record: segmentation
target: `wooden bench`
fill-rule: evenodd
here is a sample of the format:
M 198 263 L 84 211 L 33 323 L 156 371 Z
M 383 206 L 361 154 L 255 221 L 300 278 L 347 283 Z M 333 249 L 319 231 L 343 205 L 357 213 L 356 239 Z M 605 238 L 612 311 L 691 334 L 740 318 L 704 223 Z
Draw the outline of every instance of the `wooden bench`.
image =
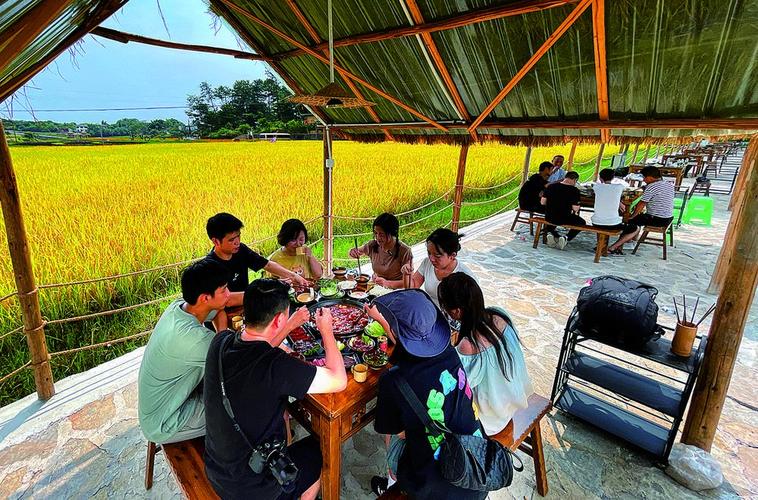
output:
M 528 399 L 528 407 L 517 411 L 507 426 L 500 432 L 489 437 L 512 451 L 521 450 L 534 460 L 536 487 L 539 494 L 544 497 L 548 491 L 548 486 L 540 425 L 542 418 L 552 409 L 552 404 L 548 399 L 533 393 Z M 380 496 L 379 500 L 397 500 L 410 498 L 402 492 L 396 483 Z
M 172 472 L 184 496 L 189 500 L 214 499 L 219 499 L 206 476 L 203 456 L 205 448 L 204 437 L 200 437 L 191 440 L 161 445 L 148 441 L 148 446 L 145 479 L 145 487 L 149 490 L 152 486 L 155 454 L 162 450 Z
M 621 230 L 606 229 L 594 227 L 590 225 L 584 226 L 579 226 L 563 224 L 556 225 L 570 230 L 573 229 L 580 231 L 593 232 L 597 234 L 597 241 L 594 262 L 599 263 L 601 256 L 607 256 L 608 244 L 610 236 L 616 236 L 621 234 Z M 542 217 L 533 217 L 529 220 L 537 225 L 537 229 L 534 238 L 533 248 L 538 248 L 539 240 L 544 225 L 554 225 L 549 223 Z M 547 232 L 543 235 L 543 243 L 546 242 Z
M 515 208 L 516 215 L 509 231 L 513 232 L 517 223 L 529 224 L 530 228 L 530 234 L 534 235 L 534 226 L 531 220 L 534 216 L 535 211 L 525 210 L 527 209 Z M 528 216 L 521 215 L 523 214 L 528 214 Z

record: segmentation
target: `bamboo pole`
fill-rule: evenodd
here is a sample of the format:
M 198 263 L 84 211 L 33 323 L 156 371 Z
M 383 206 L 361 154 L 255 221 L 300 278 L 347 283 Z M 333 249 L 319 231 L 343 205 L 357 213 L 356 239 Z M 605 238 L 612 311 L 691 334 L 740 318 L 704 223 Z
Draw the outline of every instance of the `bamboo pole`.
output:
M 44 400 L 50 399 L 54 395 L 55 391 L 44 330 L 44 324 L 40 310 L 38 292 L 33 273 L 31 253 L 27 239 L 16 179 L 2 121 L 0 121 L 0 184 L 2 188 L 0 199 L 15 282 L 22 314 L 23 326 L 31 358 L 31 365 L 34 375 L 36 389 L 39 399 Z
M 741 212 L 735 223 L 735 242 L 726 274 L 723 288 L 719 297 L 708 337 L 708 341 L 683 431 L 682 442 L 697 446 L 707 451 L 711 449 L 729 386 L 744 329 L 758 282 L 758 234 L 755 230 L 758 225 L 758 175 L 751 175 L 741 199 Z M 750 143 L 753 149 L 757 148 L 758 138 L 753 138 Z
M 472 9 L 462 14 L 431 22 L 420 24 L 387 29 L 374 32 L 352 35 L 334 40 L 334 48 L 399 38 L 459 28 L 473 24 L 519 15 L 572 4 L 579 0 L 519 0 L 505 5 L 480 9 Z M 306 53 L 301 47 L 276 55 L 278 59 L 300 56 Z M 325 42 L 308 47 L 312 50 L 322 50 L 327 46 Z
M 577 141 L 573 141 L 572 144 L 568 160 L 567 171 L 569 171 L 573 170 L 574 157 L 577 145 Z
M 458 165 L 454 197 L 453 213 L 452 216 L 451 230 L 457 233 L 459 226 L 460 216 L 463 194 L 465 174 L 468 150 L 469 150 L 469 141 L 465 141 L 461 146 Z
M 526 149 L 523 167 L 521 185 L 525 184 L 528 178 L 529 174 L 530 160 L 532 151 L 532 147 L 529 145 Z
M 607 73 L 606 50 L 605 7 L 605 0 L 592 0 L 592 10 L 593 38 L 597 101 L 598 105 L 598 116 L 602 122 L 609 120 L 609 107 Z M 605 127 L 600 129 L 601 143 L 607 143 L 610 139 L 610 129 Z
M 327 269 L 330 273 L 333 266 L 333 252 L 334 244 L 333 221 L 333 170 L 334 162 L 333 157 L 331 132 L 329 127 L 324 127 L 323 131 L 324 163 L 323 177 L 324 187 L 324 228 L 323 232 L 324 244 L 324 261 Z
M 596 162 L 595 167 L 593 180 L 597 181 L 599 174 L 600 168 L 602 163 L 603 155 L 605 147 L 605 143 L 601 143 Z
M 629 161 L 629 163 L 630 165 L 635 163 L 637 156 L 639 148 L 639 143 L 636 143 L 631 157 Z
M 646 148 L 642 162 L 644 164 L 646 163 L 649 157 L 650 150 L 651 148 L 651 144 L 648 144 L 647 148 Z
M 591 0 L 581 0 L 578 5 L 574 8 L 559 26 L 548 38 L 534 53 L 529 59 L 473 122 L 468 128 L 469 132 L 476 130 L 485 119 L 494 109 L 535 65 L 542 57 L 563 35 L 585 11 L 590 5 Z

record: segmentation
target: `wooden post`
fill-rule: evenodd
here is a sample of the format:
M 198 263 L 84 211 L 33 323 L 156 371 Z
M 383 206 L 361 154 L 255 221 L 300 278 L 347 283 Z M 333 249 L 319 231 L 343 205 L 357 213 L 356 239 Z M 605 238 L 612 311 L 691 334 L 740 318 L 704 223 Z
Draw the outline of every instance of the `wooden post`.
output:
M 526 150 L 523 168 L 521 184 L 523 185 L 527 181 L 529 174 L 529 170 L 532 147 L 528 146 Z
M 333 171 L 334 161 L 332 155 L 332 142 L 331 133 L 328 127 L 324 127 L 323 137 L 324 153 L 324 168 L 323 172 L 324 192 L 324 226 L 323 233 L 324 251 L 323 255 L 327 272 L 331 272 L 333 265 L 333 252 L 334 244 L 333 221 Z
M 567 171 L 569 171 L 573 170 L 573 165 L 574 157 L 577 145 L 577 141 L 573 141 L 572 144 L 568 160 Z
M 735 209 L 732 214 L 730 223 L 727 228 L 722 247 L 708 287 L 708 292 L 716 294 L 722 289 L 729 264 L 734 251 L 734 247 L 736 239 L 736 232 L 737 222 L 742 212 L 744 205 L 745 188 L 754 174 L 755 165 L 758 155 L 758 139 L 753 139 L 745 153 L 740 169 L 738 181 L 735 186 L 730 202 L 730 208 L 733 203 Z
M 708 342 L 683 431 L 682 442 L 710 451 L 729 386 L 745 325 L 758 281 L 758 234 L 755 230 L 758 225 L 758 175 L 751 175 L 745 186 L 745 194 L 741 198 L 742 205 L 739 217 L 735 222 L 735 240 L 722 290 L 719 296 L 708 338 Z M 754 137 L 750 144 L 752 149 L 758 148 L 758 138 Z
M 644 165 L 647 161 L 648 160 L 651 148 L 651 144 L 648 144 L 648 145 L 645 151 L 644 156 L 642 160 L 642 162 Z
M 630 160 L 629 165 L 634 164 L 636 161 L 637 154 L 639 149 L 639 143 L 636 143 L 634 148 L 632 156 Z
M 457 174 L 455 188 L 451 230 L 457 232 L 459 227 L 460 215 L 463 193 L 465 173 L 468 149 L 469 149 L 469 141 L 465 141 L 461 147 L 459 158 Z
M 2 188 L 0 199 L 15 282 L 22 314 L 23 326 L 31 358 L 31 366 L 34 374 L 35 384 L 39 399 L 44 400 L 50 399 L 55 392 L 44 331 L 44 323 L 40 311 L 38 293 L 33 273 L 31 253 L 27 239 L 16 179 L 2 123 L 0 120 L 0 181 Z
M 601 143 L 596 162 L 593 179 L 596 180 L 598 179 L 599 175 L 600 168 L 602 163 L 604 149 L 605 147 L 605 143 Z

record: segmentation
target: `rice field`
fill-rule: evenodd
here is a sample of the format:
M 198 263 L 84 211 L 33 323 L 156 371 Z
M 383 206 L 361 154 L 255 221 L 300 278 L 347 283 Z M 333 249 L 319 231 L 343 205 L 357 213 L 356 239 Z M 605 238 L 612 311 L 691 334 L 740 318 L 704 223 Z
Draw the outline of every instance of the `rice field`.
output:
M 294 217 L 306 220 L 320 216 L 323 210 L 322 143 L 314 141 L 274 142 L 173 143 L 114 146 L 15 147 L 11 149 L 38 284 L 64 283 L 150 268 L 199 257 L 211 248 L 204 230 L 206 218 L 220 211 L 229 211 L 244 221 L 243 239 L 266 255 L 275 249 L 274 236 L 283 220 Z M 460 147 L 447 145 L 363 144 L 334 142 L 334 215 L 371 218 L 384 211 L 400 213 L 438 199 L 454 187 Z M 51 320 L 127 306 L 176 294 L 180 267 L 112 281 L 42 290 L 40 296 L 43 317 Z M 465 181 L 464 202 L 501 198 L 491 203 L 463 207 L 461 220 L 474 220 L 512 207 L 522 171 L 525 148 L 491 144 L 470 147 Z M 126 336 L 151 328 L 166 302 L 101 318 L 47 327 L 49 351 L 53 352 Z M 0 304 L 0 377 L 29 360 L 23 333 L 2 336 L 22 324 L 15 297 Z M 410 244 L 421 241 L 433 228 L 450 223 L 452 192 L 420 211 L 402 217 L 401 238 Z M 95 350 L 52 358 L 55 379 L 95 366 L 146 342 L 146 338 Z M 0 386 L 0 406 L 34 391 L 31 373 L 23 372 Z M 0 298 L 15 290 L 4 230 L 0 232 Z M 530 171 L 559 152 L 567 157 L 571 146 L 532 149 Z M 336 235 L 370 232 L 370 222 L 339 219 L 335 223 Z M 598 147 L 578 145 L 574 164 L 585 163 L 583 180 L 592 170 Z M 354 238 L 337 238 L 336 257 L 344 258 Z M 321 237 L 321 220 L 309 224 L 310 237 L 313 242 Z M 619 150 L 615 145 L 605 149 L 606 158 Z M 493 189 L 472 189 L 500 185 Z

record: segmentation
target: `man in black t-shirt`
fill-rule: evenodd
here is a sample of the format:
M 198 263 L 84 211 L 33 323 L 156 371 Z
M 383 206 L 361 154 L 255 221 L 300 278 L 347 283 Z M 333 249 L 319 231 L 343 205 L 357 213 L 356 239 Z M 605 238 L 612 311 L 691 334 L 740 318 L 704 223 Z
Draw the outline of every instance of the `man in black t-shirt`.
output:
M 339 392 L 345 388 L 347 381 L 343 360 L 332 331 L 332 318 L 328 309 L 318 309 L 315 322 L 322 336 L 325 353 L 325 367 L 316 367 L 290 356 L 280 345 L 285 336 L 295 325 L 300 326 L 309 315 L 288 319 L 289 298 L 287 285 L 272 279 L 259 279 L 250 284 L 244 294 L 245 328 L 239 335 L 227 330 L 215 336 L 207 354 L 204 384 L 204 399 L 206 418 L 206 442 L 205 463 L 207 476 L 217 494 L 224 499 L 253 498 L 257 500 L 302 498 L 308 500 L 316 498 L 320 488 L 321 454 L 318 441 L 310 436 L 287 447 L 287 454 L 299 471 L 293 490 L 286 492 L 265 466 L 262 473 L 255 473 L 249 465 L 253 449 L 261 445 L 286 442 L 284 415 L 289 396 L 301 400 L 306 394 Z M 235 420 L 226 410 L 221 386 L 222 376 L 229 406 Z M 220 374 L 219 357 L 224 365 Z M 239 431 L 235 429 L 234 420 L 239 426 Z
M 299 275 L 287 269 L 275 262 L 268 260 L 252 250 L 240 241 L 240 232 L 243 226 L 242 222 L 233 215 L 226 213 L 218 213 L 207 220 L 206 231 L 214 246 L 206 258 L 214 260 L 224 265 L 227 269 L 231 277 L 227 287 L 232 293 L 227 307 L 242 306 L 242 296 L 249 283 L 248 270 L 258 271 L 265 270 L 274 275 L 291 280 L 302 286 L 307 286 L 307 282 Z
M 387 463 L 403 491 L 418 499 L 434 499 L 477 500 L 486 498 L 487 493 L 456 487 L 442 478 L 438 462 L 440 447 L 444 437 L 436 438 L 429 433 L 419 418 L 406 401 L 395 382 L 400 378 L 404 379 L 433 419 L 442 423 L 453 433 L 482 436 L 481 424 L 475 416 L 471 389 L 456 349 L 450 345 L 450 330 L 447 320 L 425 292 L 417 288 L 392 292 L 376 299 L 373 306 L 367 309 L 368 314 L 381 323 L 398 342 L 391 358 L 394 367 L 380 377 L 376 408 L 375 429 L 378 433 L 391 435 Z M 372 478 L 372 489 L 380 493 L 386 486 L 380 477 Z M 391 457 L 400 456 L 395 466 Z
M 566 173 L 566 177 L 559 183 L 551 184 L 546 188 L 541 201 L 545 208 L 546 220 L 555 225 L 546 225 L 544 230 L 549 233 L 547 237 L 549 246 L 564 249 L 568 241 L 573 240 L 580 231 L 575 229 L 569 230 L 567 237 L 559 235 L 555 226 L 566 224 L 581 226 L 587 225 L 585 220 L 578 215 L 580 208 L 580 192 L 576 185 L 579 176 L 577 172 L 571 171 Z
M 539 172 L 530 176 L 528 180 L 523 184 L 519 192 L 518 198 L 519 202 L 519 208 L 532 212 L 544 213 L 544 206 L 540 203 L 540 199 L 548 181 L 547 181 L 553 167 L 552 163 L 548 162 L 542 162 L 539 167 Z

